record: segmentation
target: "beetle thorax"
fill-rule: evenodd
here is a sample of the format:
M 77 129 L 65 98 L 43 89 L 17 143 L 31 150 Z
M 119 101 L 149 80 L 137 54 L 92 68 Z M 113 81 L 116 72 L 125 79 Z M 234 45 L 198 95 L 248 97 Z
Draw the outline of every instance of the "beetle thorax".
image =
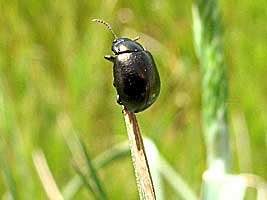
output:
M 113 43 L 112 50 L 115 54 L 116 55 L 123 53 L 136 52 L 140 51 L 144 51 L 144 48 L 138 43 L 128 38 L 116 38 Z

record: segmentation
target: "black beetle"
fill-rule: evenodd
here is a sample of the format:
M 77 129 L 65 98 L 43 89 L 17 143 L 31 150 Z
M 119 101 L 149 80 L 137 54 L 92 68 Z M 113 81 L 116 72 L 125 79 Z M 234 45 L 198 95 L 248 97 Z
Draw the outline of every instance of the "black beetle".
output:
M 144 110 L 153 104 L 157 98 L 160 92 L 160 80 L 158 71 L 156 65 L 152 56 L 150 52 L 145 50 L 140 44 L 135 41 L 139 39 L 139 37 L 132 40 L 128 38 L 118 38 L 108 23 L 102 20 L 98 19 L 91 20 L 97 22 L 104 24 L 111 32 L 115 38 L 112 46 L 112 50 L 115 55 L 115 57 L 108 55 L 104 56 L 104 58 L 110 61 L 114 64 L 113 70 L 114 80 L 113 84 L 117 91 L 117 101 L 120 105 L 124 105 L 130 112 L 138 113 Z

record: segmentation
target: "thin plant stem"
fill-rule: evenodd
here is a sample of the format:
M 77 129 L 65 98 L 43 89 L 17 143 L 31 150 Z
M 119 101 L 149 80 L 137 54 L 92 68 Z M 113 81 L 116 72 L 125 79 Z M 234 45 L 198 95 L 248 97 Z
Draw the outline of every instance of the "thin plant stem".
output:
M 140 199 L 143 200 L 155 200 L 156 198 L 155 192 L 149 167 L 145 151 L 142 137 L 138 124 L 135 114 L 124 109 L 123 113 L 127 129 L 128 136 L 131 153 L 137 184 L 139 192 Z

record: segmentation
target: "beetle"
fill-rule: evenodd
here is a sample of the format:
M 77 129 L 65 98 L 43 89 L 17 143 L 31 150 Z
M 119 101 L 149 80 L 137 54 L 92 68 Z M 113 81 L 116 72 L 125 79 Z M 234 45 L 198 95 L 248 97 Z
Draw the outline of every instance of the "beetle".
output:
M 113 44 L 111 49 L 115 56 L 105 55 L 104 58 L 113 63 L 113 73 L 114 79 L 113 84 L 117 91 L 117 103 L 124 106 L 128 111 L 136 113 L 143 111 L 152 105 L 156 100 L 160 92 L 160 79 L 158 71 L 154 60 L 150 52 L 146 50 L 142 45 L 136 42 L 139 38 L 132 39 L 121 37 L 123 38 L 118 38 L 108 23 L 102 20 L 98 19 L 93 19 L 92 21 L 101 23 L 105 25 L 113 35 L 115 39 L 114 38 Z

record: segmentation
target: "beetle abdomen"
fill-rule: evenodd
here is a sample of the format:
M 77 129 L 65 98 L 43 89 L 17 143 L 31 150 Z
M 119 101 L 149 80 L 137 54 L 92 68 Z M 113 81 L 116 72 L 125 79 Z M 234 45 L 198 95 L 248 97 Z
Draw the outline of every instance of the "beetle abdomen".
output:
M 145 109 L 151 105 L 156 99 L 159 93 L 160 88 L 160 84 L 159 75 L 157 70 L 153 59 L 150 53 L 146 51 L 138 51 L 140 52 L 123 53 L 118 55 L 114 64 L 114 85 L 116 89 L 122 103 L 129 111 L 134 112 L 139 112 Z

